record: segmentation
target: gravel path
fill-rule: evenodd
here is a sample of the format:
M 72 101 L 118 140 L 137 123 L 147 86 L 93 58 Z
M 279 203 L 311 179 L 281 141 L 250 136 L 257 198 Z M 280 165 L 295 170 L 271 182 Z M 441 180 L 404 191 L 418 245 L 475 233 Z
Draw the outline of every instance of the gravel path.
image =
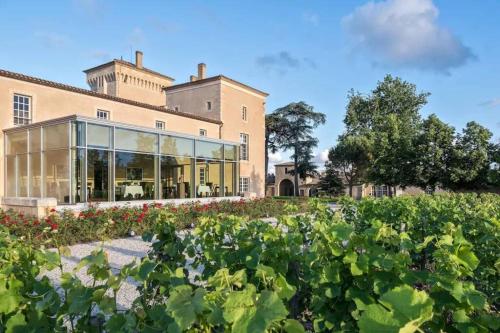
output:
M 73 272 L 73 270 L 83 257 L 90 255 L 92 251 L 98 248 L 103 248 L 108 256 L 109 263 L 113 271 L 117 273 L 123 266 L 133 261 L 139 262 L 141 258 L 146 256 L 151 247 L 151 243 L 143 241 L 140 236 L 111 240 L 103 242 L 97 242 L 70 246 L 71 256 L 67 257 L 62 257 L 63 266 L 65 272 Z M 132 301 L 140 295 L 136 290 L 136 284 L 134 280 L 128 279 L 122 286 L 117 295 L 117 304 L 120 309 L 129 309 Z M 59 284 L 60 274 L 59 268 L 45 273 L 57 286 Z M 76 275 L 84 284 L 90 284 L 91 279 L 86 273 L 86 268 L 82 268 Z
M 97 242 L 69 246 L 71 255 L 62 257 L 63 268 L 65 272 L 72 272 L 80 261 L 94 250 L 102 247 L 108 255 L 108 260 L 113 272 L 117 273 L 125 265 L 134 261 L 139 262 L 144 257 L 151 248 L 151 243 L 143 241 L 140 236 Z M 129 309 L 132 303 L 139 295 L 136 289 L 137 284 L 134 280 L 129 278 L 126 282 L 123 283 L 121 288 L 117 294 L 117 301 L 119 309 Z M 58 268 L 43 274 L 51 279 L 56 286 L 59 286 L 60 276 L 60 272 Z M 85 284 L 90 285 L 92 280 L 86 273 L 86 268 L 83 268 L 75 274 Z M 194 280 L 195 275 L 201 274 L 202 266 L 196 271 L 190 265 L 192 260 L 188 258 L 186 267 L 189 273 L 190 280 Z M 262 220 L 271 223 L 276 223 L 276 218 L 263 218 Z M 178 234 L 182 239 L 185 231 Z

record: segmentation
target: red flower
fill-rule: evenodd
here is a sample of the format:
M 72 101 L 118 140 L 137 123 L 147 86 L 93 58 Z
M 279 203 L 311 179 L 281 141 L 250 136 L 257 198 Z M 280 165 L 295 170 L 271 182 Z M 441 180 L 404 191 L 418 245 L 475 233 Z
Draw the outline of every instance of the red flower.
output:
M 40 224 L 40 222 L 37 218 L 36 220 L 34 220 L 33 224 L 36 226 Z
M 57 211 L 55 210 L 57 209 L 53 208 L 49 210 L 51 211 L 49 212 L 53 212 L 52 213 Z

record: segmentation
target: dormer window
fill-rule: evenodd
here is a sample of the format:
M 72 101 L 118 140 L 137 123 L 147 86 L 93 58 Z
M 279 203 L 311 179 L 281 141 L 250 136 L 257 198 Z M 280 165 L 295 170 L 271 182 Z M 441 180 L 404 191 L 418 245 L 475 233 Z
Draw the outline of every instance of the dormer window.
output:
M 98 119 L 108 120 L 110 119 L 109 117 L 109 113 L 110 115 L 109 111 L 101 110 L 97 110 L 97 115 L 96 115 Z

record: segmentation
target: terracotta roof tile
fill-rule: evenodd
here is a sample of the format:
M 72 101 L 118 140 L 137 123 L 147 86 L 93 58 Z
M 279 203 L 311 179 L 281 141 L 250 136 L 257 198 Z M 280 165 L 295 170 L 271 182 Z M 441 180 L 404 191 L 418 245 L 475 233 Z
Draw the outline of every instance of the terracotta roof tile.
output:
M 217 124 L 221 124 L 222 122 L 217 120 L 168 109 L 164 107 L 149 104 L 113 96 L 64 84 L 42 79 L 18 73 L 8 71 L 0 69 L 0 76 L 32 83 L 72 92 L 109 100 L 157 111 L 184 117 L 208 122 Z

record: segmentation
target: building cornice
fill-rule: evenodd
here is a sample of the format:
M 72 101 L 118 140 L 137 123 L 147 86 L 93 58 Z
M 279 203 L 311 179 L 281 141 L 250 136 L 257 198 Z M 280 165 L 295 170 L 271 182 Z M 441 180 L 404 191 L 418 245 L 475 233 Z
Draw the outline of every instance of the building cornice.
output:
M 207 122 L 222 125 L 221 121 L 173 110 L 167 108 L 162 106 L 157 106 L 149 104 L 113 96 L 101 93 L 60 83 L 13 72 L 0 69 L 0 77 L 4 77 L 49 87 L 62 90 L 69 91 L 74 93 L 81 94 L 103 99 L 134 106 L 178 116 Z
M 185 88 L 194 87 L 208 83 L 216 81 L 224 81 L 231 84 L 239 87 L 254 93 L 262 97 L 266 97 L 270 95 L 269 94 L 260 90 L 256 89 L 252 87 L 222 75 L 217 75 L 219 76 L 215 76 L 190 82 L 174 85 L 168 87 L 162 88 L 167 92 L 173 92 Z
M 142 68 L 138 68 L 137 66 L 130 62 L 118 59 L 114 59 L 111 61 L 103 64 L 84 70 L 83 72 L 87 74 L 90 72 L 111 66 L 111 65 L 118 64 L 134 69 L 140 71 L 153 75 L 158 76 L 171 81 L 175 81 L 175 79 L 166 75 L 160 73 L 144 67 Z

